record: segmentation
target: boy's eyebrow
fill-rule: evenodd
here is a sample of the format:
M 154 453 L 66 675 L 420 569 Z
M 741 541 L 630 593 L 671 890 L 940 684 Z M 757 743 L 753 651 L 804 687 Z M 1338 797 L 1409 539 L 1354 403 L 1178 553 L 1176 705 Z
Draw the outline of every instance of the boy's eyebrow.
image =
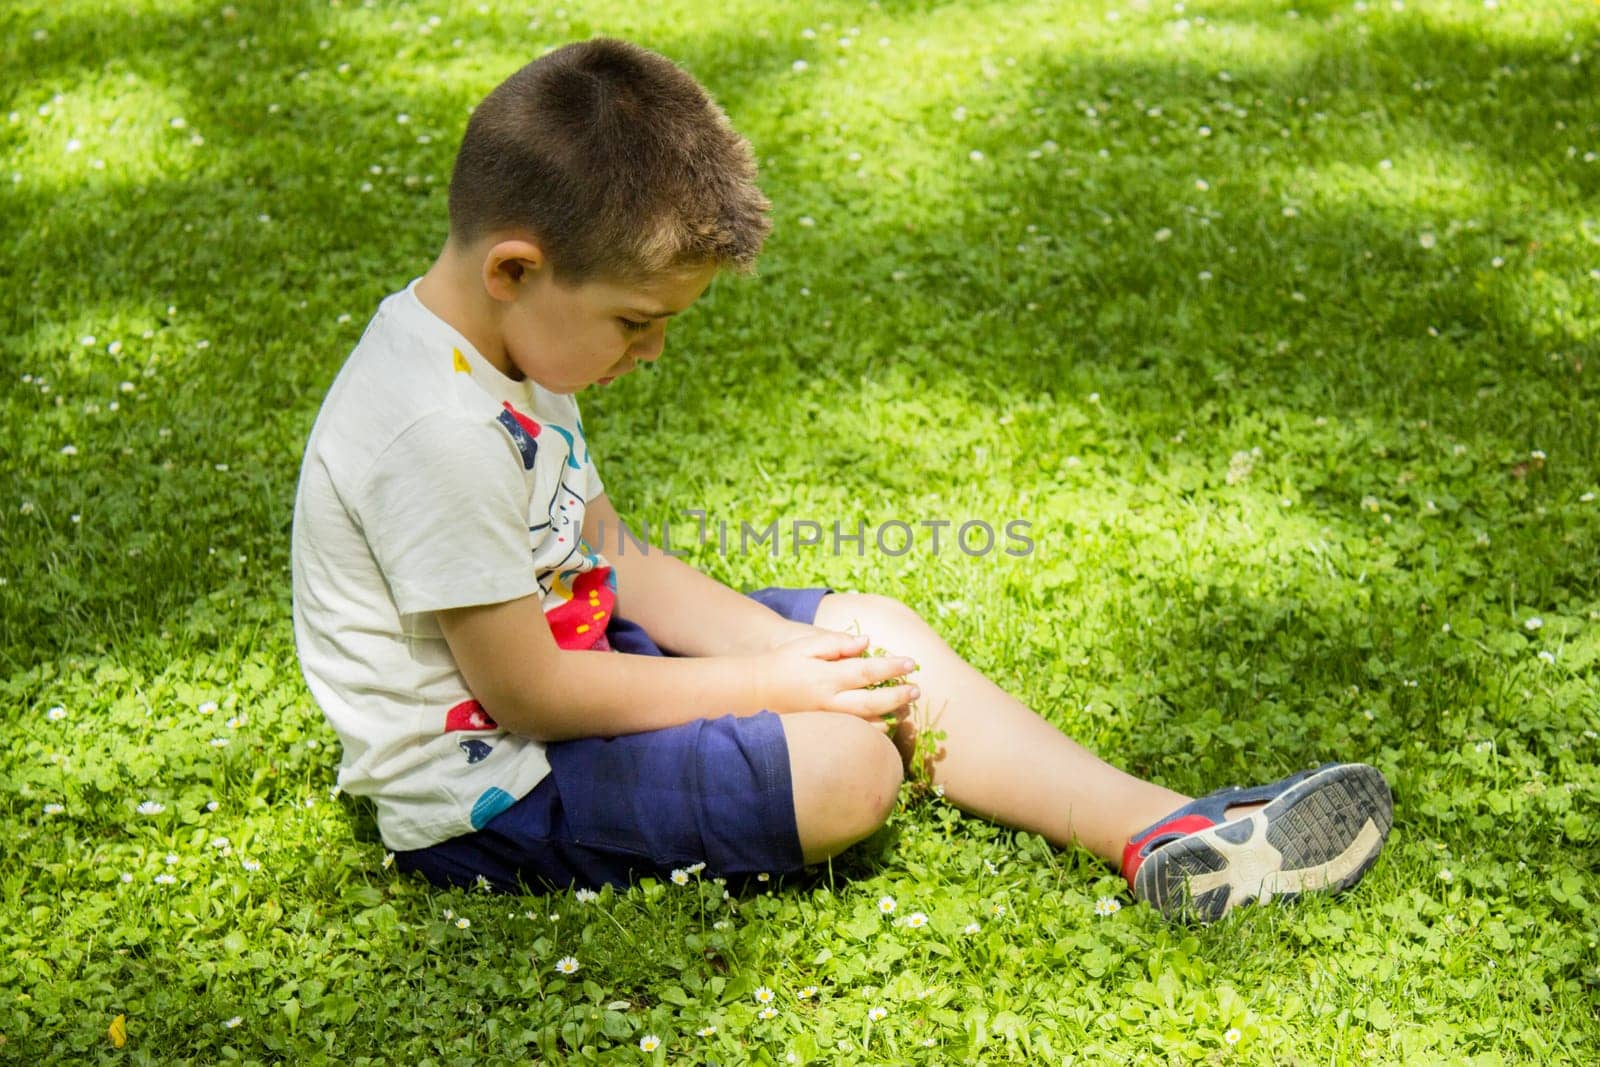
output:
M 675 311 L 645 311 L 633 308 L 629 308 L 630 313 L 643 318 L 651 319 L 671 317 L 675 316 L 679 313 Z

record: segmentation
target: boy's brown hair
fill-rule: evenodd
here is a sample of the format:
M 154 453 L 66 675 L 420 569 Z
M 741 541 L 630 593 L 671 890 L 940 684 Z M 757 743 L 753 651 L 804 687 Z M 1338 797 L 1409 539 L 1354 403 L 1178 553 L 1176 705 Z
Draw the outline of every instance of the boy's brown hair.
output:
M 456 160 L 448 192 L 451 237 L 467 244 L 498 230 L 526 230 L 541 244 L 557 280 L 571 286 L 595 279 L 632 282 L 684 267 L 713 263 L 743 272 L 752 268 L 770 227 L 770 204 L 755 184 L 756 169 L 751 147 L 693 77 L 658 54 L 621 40 L 599 38 L 564 46 L 526 65 L 493 90 L 473 112 Z

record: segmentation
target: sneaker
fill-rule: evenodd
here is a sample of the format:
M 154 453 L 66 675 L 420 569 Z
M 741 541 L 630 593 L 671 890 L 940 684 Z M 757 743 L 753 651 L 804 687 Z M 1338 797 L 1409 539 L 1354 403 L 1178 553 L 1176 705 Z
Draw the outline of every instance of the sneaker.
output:
M 1362 764 L 1328 764 L 1260 787 L 1226 787 L 1185 805 L 1129 840 L 1123 854 L 1122 871 L 1134 895 L 1171 918 L 1215 922 L 1237 905 L 1252 900 L 1288 899 L 1309 891 L 1339 892 L 1356 884 L 1378 856 L 1392 823 L 1392 797 L 1385 779 L 1375 768 Z M 1228 808 L 1262 802 L 1266 805 L 1230 819 Z

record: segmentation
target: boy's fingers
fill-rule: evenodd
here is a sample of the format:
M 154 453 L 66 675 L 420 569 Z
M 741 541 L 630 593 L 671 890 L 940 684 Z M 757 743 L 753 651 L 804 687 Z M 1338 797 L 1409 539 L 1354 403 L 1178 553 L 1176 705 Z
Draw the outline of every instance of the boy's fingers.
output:
M 840 693 L 833 701 L 831 709 L 869 719 L 880 719 L 885 716 L 897 713 L 902 708 L 920 698 L 920 689 L 913 685 L 900 685 L 871 690 L 858 689 Z
M 807 655 L 826 660 L 835 660 L 859 655 L 866 647 L 868 639 L 865 635 L 852 635 L 835 631 L 825 631 L 802 639 L 799 647 Z
M 856 673 L 858 688 L 876 685 L 905 675 L 917 669 L 915 662 L 905 657 L 884 656 L 860 659 L 852 665 Z

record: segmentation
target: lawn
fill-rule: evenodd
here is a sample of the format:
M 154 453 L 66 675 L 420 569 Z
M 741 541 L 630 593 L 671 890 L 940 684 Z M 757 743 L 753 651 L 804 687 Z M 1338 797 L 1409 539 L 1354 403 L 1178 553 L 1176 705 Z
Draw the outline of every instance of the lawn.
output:
M 1588 2 L 1194 2 L 485 4 L 12 0 L 0 13 L 0 690 L 0 1060 L 24 1063 L 1242 1063 L 1596 1063 L 1600 1048 L 1600 7 Z M 393 873 L 366 807 L 333 791 L 339 748 L 300 680 L 289 621 L 288 532 L 300 451 L 323 393 L 378 300 L 424 270 L 442 240 L 449 166 L 470 105 L 544 48 L 599 33 L 628 37 L 672 56 L 704 82 L 756 147 L 776 226 L 757 277 L 723 279 L 674 329 L 660 366 L 582 399 L 592 446 L 618 509 L 733 587 L 816 583 L 895 594 L 1044 716 L 1118 764 L 1185 792 L 1263 780 L 1334 757 L 1375 763 L 1394 784 L 1397 824 L 1378 866 L 1347 896 L 1244 910 L 1209 928 L 1167 924 L 1092 857 L 989 826 L 908 785 L 889 828 L 824 871 L 727 887 L 698 872 L 625 891 L 512 897 L 434 890 Z M 979 521 L 998 532 L 993 551 L 963 551 L 951 533 Z M 820 544 L 794 544 L 800 521 L 825 530 Z M 778 524 L 778 547 L 739 536 Z

